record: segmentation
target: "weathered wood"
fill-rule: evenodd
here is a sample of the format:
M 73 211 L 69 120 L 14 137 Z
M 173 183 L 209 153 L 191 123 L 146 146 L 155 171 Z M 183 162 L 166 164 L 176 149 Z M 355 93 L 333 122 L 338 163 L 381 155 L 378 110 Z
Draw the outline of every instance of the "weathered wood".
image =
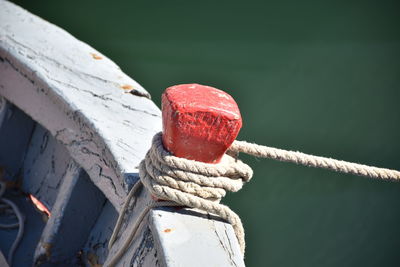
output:
M 6 99 L 0 96 L 0 129 L 1 127 L 3 122 L 6 116 L 8 109 L 9 105 Z
M 161 129 L 159 109 L 147 98 L 148 94 L 140 85 L 126 75 L 110 60 L 89 46 L 77 40 L 66 32 L 6 1 L 0 1 L 0 74 L 2 78 L 0 84 L 0 93 L 45 127 L 58 140 L 65 145 L 71 155 L 87 172 L 95 183 L 118 210 L 126 194 L 127 189 L 125 181 L 129 182 L 129 173 L 137 173 L 137 167 L 150 143 L 151 136 Z M 133 88 L 130 94 L 124 88 Z
M 83 248 L 83 255 L 85 258 L 85 262 L 89 263 L 89 266 L 99 266 L 95 264 L 102 264 L 106 261 L 108 254 L 108 241 L 112 233 L 113 228 L 116 222 L 118 216 L 117 212 L 111 203 L 108 200 L 105 204 L 101 213 L 92 229 L 84 247 Z
M 70 167 L 71 158 L 68 152 L 63 145 L 56 141 L 50 133 L 40 125 L 36 125 L 25 157 L 22 175 L 22 190 L 26 193 L 31 194 L 40 201 L 51 211 L 56 200 L 61 185 L 65 175 Z
M 158 245 L 154 243 L 153 234 L 155 234 L 148 230 L 148 221 L 147 217 L 141 222 L 141 225 L 136 234 L 136 238 L 133 240 L 129 249 L 122 257 L 119 261 L 119 266 L 130 266 L 131 262 L 135 266 L 142 266 L 137 263 L 154 262 L 160 263 L 162 261 L 158 257 L 160 256 L 157 250 Z M 105 266 L 108 266 L 109 262 L 115 255 L 128 238 L 134 224 L 140 215 L 144 207 L 146 207 L 152 201 L 149 192 L 146 190 L 140 190 L 136 195 L 134 200 L 128 209 L 125 220 L 122 227 L 118 238 L 112 248 L 109 252 L 107 260 L 105 262 Z M 155 266 L 151 264 L 149 265 L 141 265 L 144 266 Z
M 174 208 L 151 210 L 150 219 L 150 227 L 156 240 L 155 244 L 161 245 L 157 250 L 163 254 L 161 258 L 163 262 L 162 266 L 244 266 L 243 258 L 240 252 L 240 248 L 231 225 L 211 215 L 194 210 L 188 209 L 174 210 Z
M 35 252 L 34 259 L 35 266 L 54 266 L 55 264 L 72 265 L 77 261 L 79 251 L 86 241 L 90 230 L 101 211 L 105 202 L 104 195 L 93 184 L 89 179 L 84 171 L 73 161 L 68 163 L 68 168 L 62 179 L 62 184 L 53 207 L 51 215 L 44 229 L 40 240 Z
M 139 230 L 129 249 L 119 261 L 120 266 L 163 266 L 206 266 L 210 265 L 219 266 L 244 266 L 242 255 L 234 232 L 231 225 L 211 215 L 196 210 L 177 208 L 157 208 L 149 212 L 149 216 L 143 221 Z M 136 195 L 136 200 L 129 209 L 119 237 L 109 253 L 107 260 L 110 260 L 114 256 L 128 237 L 132 227 L 137 219 L 143 207 L 147 206 L 151 200 L 148 190 L 143 190 Z M 108 266 L 108 261 L 105 261 L 105 266 Z
M 0 152 L 0 164 L 4 171 L 5 179 L 15 181 L 21 173 L 21 168 L 23 164 L 23 160 L 34 128 L 35 123 L 24 113 L 14 106 L 8 103 L 5 99 L 0 97 Z
M 150 99 L 148 93 L 138 84 L 126 75 L 110 60 L 89 46 L 77 40 L 66 32 L 33 15 L 9 2 L 0 0 L 0 94 L 27 114 L 48 131 L 68 152 L 71 158 L 85 170 L 94 183 L 118 212 L 130 187 L 138 178 L 138 166 L 150 146 L 152 136 L 161 130 L 161 112 Z M 144 220 L 131 245 L 119 263 L 119 266 L 187 266 L 190 259 L 190 266 L 209 265 L 230 266 L 243 265 L 242 257 L 230 225 L 218 221 L 212 222 L 208 217 L 183 210 L 160 209 L 149 213 L 148 217 Z M 112 257 L 126 238 L 126 234 L 137 218 L 138 214 L 151 199 L 147 190 L 142 190 L 130 208 L 122 228 L 122 233 L 110 251 L 106 252 L 106 246 L 115 222 L 115 212 L 109 203 L 105 205 L 91 232 L 85 227 L 88 236 L 83 257 L 89 262 L 102 264 Z M 168 224 L 190 231 L 192 227 L 197 226 L 178 246 L 162 236 L 166 234 L 163 227 Z M 62 236 L 69 232 L 49 221 L 43 234 L 43 240 L 54 240 L 51 236 L 55 234 Z M 65 201 L 61 201 L 64 190 L 59 189 L 53 205 L 53 212 L 59 212 L 59 216 L 72 216 L 62 213 L 59 207 L 70 204 Z M 82 191 L 76 201 L 84 201 L 85 195 Z M 38 258 L 43 254 L 39 247 L 36 254 Z M 79 227 L 72 219 L 70 227 Z

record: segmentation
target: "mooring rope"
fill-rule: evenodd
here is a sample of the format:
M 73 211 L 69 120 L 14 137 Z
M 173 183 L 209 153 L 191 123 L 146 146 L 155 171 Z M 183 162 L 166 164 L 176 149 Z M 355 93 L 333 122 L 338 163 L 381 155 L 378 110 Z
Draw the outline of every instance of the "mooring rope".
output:
M 185 206 L 202 210 L 219 216 L 229 222 L 233 227 L 243 255 L 245 250 L 244 230 L 239 216 L 228 207 L 220 203 L 221 198 L 225 196 L 226 191 L 236 192 L 242 188 L 244 182 L 248 182 L 251 178 L 253 173 L 251 168 L 240 160 L 231 156 L 240 152 L 259 157 L 294 163 L 310 167 L 322 168 L 344 173 L 383 179 L 400 179 L 400 171 L 374 167 L 328 158 L 310 155 L 299 152 L 283 150 L 241 141 L 235 141 L 218 164 L 210 164 L 176 157 L 164 149 L 162 142 L 162 134 L 158 133 L 153 137 L 152 146 L 139 166 L 139 174 L 141 183 L 137 183 L 131 190 L 120 213 L 117 223 L 109 243 L 109 250 L 115 241 L 119 232 L 125 212 L 135 193 L 142 184 L 150 191 L 152 195 L 167 202 L 153 202 L 142 211 L 131 230 L 125 242 L 110 262 L 109 266 L 114 266 L 130 244 L 141 222 L 150 209 L 157 206 Z
M 400 172 L 395 170 L 381 168 L 360 164 L 329 158 L 311 155 L 295 151 L 290 151 L 269 147 L 243 141 L 234 141 L 230 149 L 232 151 L 237 152 L 241 152 L 258 157 L 268 158 L 281 161 L 293 163 L 310 167 L 329 169 L 330 170 L 342 173 L 347 173 L 362 176 L 374 178 L 395 180 L 400 179 Z

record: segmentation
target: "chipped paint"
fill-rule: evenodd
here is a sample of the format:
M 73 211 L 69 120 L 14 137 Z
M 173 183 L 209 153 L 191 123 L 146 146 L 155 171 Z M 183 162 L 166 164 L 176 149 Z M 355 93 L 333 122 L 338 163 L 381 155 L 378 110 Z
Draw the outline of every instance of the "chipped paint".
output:
M 134 87 L 133 86 L 128 84 L 125 84 L 120 86 L 123 90 L 125 90 L 129 91 L 134 89 Z
M 96 254 L 89 252 L 87 255 L 87 262 L 90 267 L 100 267 L 103 265 L 99 264 L 98 257 Z
M 173 212 L 174 208 L 164 208 L 162 209 L 156 209 L 150 212 L 150 228 L 153 233 L 155 240 L 160 240 L 156 244 L 163 253 L 164 266 L 225 266 L 244 267 L 244 263 L 236 237 L 231 225 L 226 223 L 211 215 L 195 209 L 184 209 Z
M 31 194 L 28 195 L 33 204 L 37 210 L 43 213 L 49 217 L 50 217 L 51 213 L 47 207 L 39 200 L 34 196 Z
M 102 60 L 103 58 L 103 57 L 95 53 L 90 53 L 90 55 L 91 55 L 93 59 L 98 60 Z
M 51 256 L 51 250 L 53 246 L 53 244 L 49 243 L 41 243 L 41 247 L 45 250 L 45 254 L 47 258 L 50 258 Z

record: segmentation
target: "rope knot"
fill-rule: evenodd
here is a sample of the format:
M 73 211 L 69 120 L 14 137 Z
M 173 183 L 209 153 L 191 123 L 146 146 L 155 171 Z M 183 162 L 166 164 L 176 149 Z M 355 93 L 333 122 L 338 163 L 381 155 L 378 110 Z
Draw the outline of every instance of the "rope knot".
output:
M 286 162 L 290 162 L 311 167 L 325 168 L 330 170 L 375 178 L 400 180 L 400 171 L 380 168 L 316 156 L 259 145 L 235 140 L 228 151 L 223 157 L 220 163 L 216 164 L 205 163 L 176 157 L 164 149 L 162 142 L 162 134 L 158 133 L 153 137 L 152 146 L 147 153 L 145 159 L 140 163 L 139 172 L 141 183 L 136 183 L 130 191 L 124 204 L 109 242 L 109 250 L 117 237 L 126 210 L 137 189 L 143 184 L 154 196 L 170 202 L 154 202 L 145 208 L 136 222 L 123 246 L 111 260 L 108 266 L 114 266 L 129 245 L 141 221 L 150 209 L 157 206 L 171 206 L 175 204 L 199 209 L 219 216 L 231 224 L 237 237 L 243 256 L 245 248 L 244 231 L 240 218 L 228 207 L 219 203 L 228 191 L 236 192 L 242 188 L 244 182 L 248 182 L 251 178 L 253 173 L 251 168 L 247 164 L 227 154 L 236 154 L 240 152 L 259 157 L 268 158 Z
M 251 179 L 253 173 L 251 168 L 240 160 L 236 159 L 226 153 L 219 164 L 215 164 L 205 163 L 187 159 L 175 157 L 164 148 L 162 142 L 162 134 L 158 133 L 153 138 L 152 145 L 139 167 L 139 176 L 144 186 L 156 197 L 165 200 L 172 201 L 180 205 L 198 209 L 218 215 L 232 224 L 243 252 L 244 252 L 244 231 L 239 217 L 228 207 L 219 203 L 222 197 L 226 196 L 226 191 L 236 192 L 242 188 L 243 184 Z

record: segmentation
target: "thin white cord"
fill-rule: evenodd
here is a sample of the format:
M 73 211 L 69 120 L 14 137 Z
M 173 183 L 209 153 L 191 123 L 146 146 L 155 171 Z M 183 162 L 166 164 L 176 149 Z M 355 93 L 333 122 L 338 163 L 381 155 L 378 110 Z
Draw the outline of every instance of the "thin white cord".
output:
M 12 201 L 3 197 L 4 192 L 6 187 L 4 182 L 0 182 L 0 202 L 2 202 L 11 207 L 18 220 L 18 222 L 17 223 L 9 224 L 0 224 L 0 228 L 5 229 L 15 228 L 18 227 L 18 232 L 16 237 L 9 251 L 7 259 L 9 265 L 11 266 L 13 261 L 13 257 L 18 246 L 23 236 L 24 230 L 24 217 L 23 215 L 16 204 Z

